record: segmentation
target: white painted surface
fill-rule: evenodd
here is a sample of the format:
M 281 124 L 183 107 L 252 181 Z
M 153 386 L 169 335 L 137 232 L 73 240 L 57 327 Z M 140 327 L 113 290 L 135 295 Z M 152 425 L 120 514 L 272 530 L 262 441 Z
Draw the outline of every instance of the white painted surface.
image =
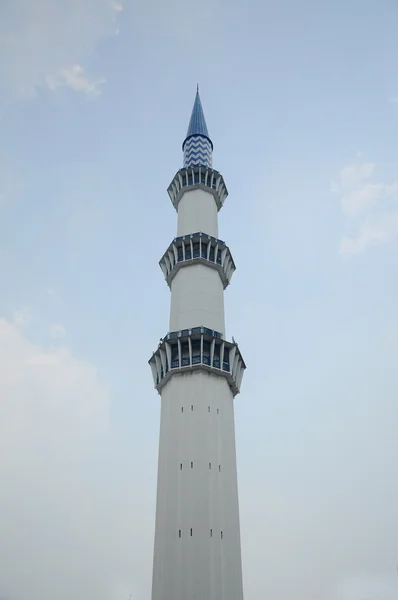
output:
M 218 231 L 217 206 L 214 198 L 211 193 L 201 189 L 186 191 L 180 200 L 178 206 L 178 218 L 177 237 L 200 231 L 207 234 L 218 238 Z
M 242 584 L 240 536 L 234 425 L 234 410 L 232 393 L 225 379 L 202 371 L 174 375 L 162 391 L 157 504 L 152 600 L 243 600 Z
M 176 274 L 171 285 L 171 305 L 169 331 L 175 331 L 198 326 L 204 326 L 217 331 L 225 335 L 224 310 L 224 296 L 223 285 L 218 271 L 212 267 L 201 264 L 194 264 L 180 269 Z

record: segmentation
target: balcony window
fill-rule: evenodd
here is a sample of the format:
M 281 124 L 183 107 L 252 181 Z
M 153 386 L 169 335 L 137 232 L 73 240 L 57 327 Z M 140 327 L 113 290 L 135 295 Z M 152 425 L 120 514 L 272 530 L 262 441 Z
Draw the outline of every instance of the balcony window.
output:
M 209 253 L 209 259 L 210 261 L 214 262 L 215 258 L 215 250 L 213 246 L 212 245 Z
M 171 347 L 171 368 L 177 368 L 180 366 L 179 365 L 178 344 L 173 344 Z
M 216 343 L 214 350 L 213 363 L 213 367 L 220 368 L 220 346 L 217 344 Z
M 199 242 L 193 244 L 193 258 L 196 258 L 200 256 L 200 247 Z
M 189 243 L 185 245 L 185 258 L 187 259 L 191 259 L 191 247 Z
M 201 362 L 201 345 L 200 340 L 192 340 L 192 364 L 200 364 Z
M 189 357 L 189 347 L 188 342 L 182 342 L 181 345 L 181 366 L 189 366 L 190 362 Z
M 221 265 L 222 259 L 222 252 L 220 248 L 218 248 L 217 253 L 217 261 L 216 259 L 217 264 Z
M 223 366 L 223 370 L 229 372 L 230 370 L 230 363 L 229 359 L 230 351 L 228 347 L 225 347 L 224 349 Z

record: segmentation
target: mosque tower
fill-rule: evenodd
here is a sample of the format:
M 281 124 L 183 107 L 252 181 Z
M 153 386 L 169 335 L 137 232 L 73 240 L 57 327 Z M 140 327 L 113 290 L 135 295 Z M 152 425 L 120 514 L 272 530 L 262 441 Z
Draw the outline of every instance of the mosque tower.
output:
M 177 172 L 167 191 L 178 215 L 177 234 L 160 260 L 160 266 L 171 292 L 169 332 L 161 340 L 150 361 L 155 387 L 161 396 L 161 413 L 152 593 L 152 600 L 243 600 L 239 513 L 234 421 L 234 398 L 239 392 L 245 365 L 237 344 L 225 339 L 224 290 L 229 285 L 235 266 L 229 247 L 218 236 L 218 214 L 228 194 L 222 174 L 212 168 L 213 144 L 209 136 L 198 90 L 187 134 L 183 144 L 184 166 Z

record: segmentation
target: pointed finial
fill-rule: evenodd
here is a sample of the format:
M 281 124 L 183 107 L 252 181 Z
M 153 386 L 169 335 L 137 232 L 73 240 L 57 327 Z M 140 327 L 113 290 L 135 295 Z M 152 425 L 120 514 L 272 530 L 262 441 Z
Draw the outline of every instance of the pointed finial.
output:
M 186 137 L 182 146 L 184 154 L 184 166 L 204 165 L 210 167 L 212 163 L 212 157 L 213 145 L 208 132 L 199 93 L 199 84 L 197 83 L 196 95 L 192 112 Z
M 195 100 L 187 133 L 186 139 L 194 135 L 200 135 L 209 138 L 207 127 L 199 94 L 199 86 L 197 83 L 197 91 Z

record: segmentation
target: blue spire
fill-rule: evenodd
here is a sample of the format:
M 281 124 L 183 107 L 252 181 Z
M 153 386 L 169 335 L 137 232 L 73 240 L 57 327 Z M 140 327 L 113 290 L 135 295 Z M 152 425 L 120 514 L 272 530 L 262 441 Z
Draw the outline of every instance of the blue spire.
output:
M 183 144 L 183 150 L 187 140 L 193 136 L 199 136 L 204 137 L 208 139 L 213 150 L 213 145 L 210 139 L 204 115 L 199 93 L 199 86 L 197 86 L 197 90 L 194 104 L 189 125 L 186 137 Z

